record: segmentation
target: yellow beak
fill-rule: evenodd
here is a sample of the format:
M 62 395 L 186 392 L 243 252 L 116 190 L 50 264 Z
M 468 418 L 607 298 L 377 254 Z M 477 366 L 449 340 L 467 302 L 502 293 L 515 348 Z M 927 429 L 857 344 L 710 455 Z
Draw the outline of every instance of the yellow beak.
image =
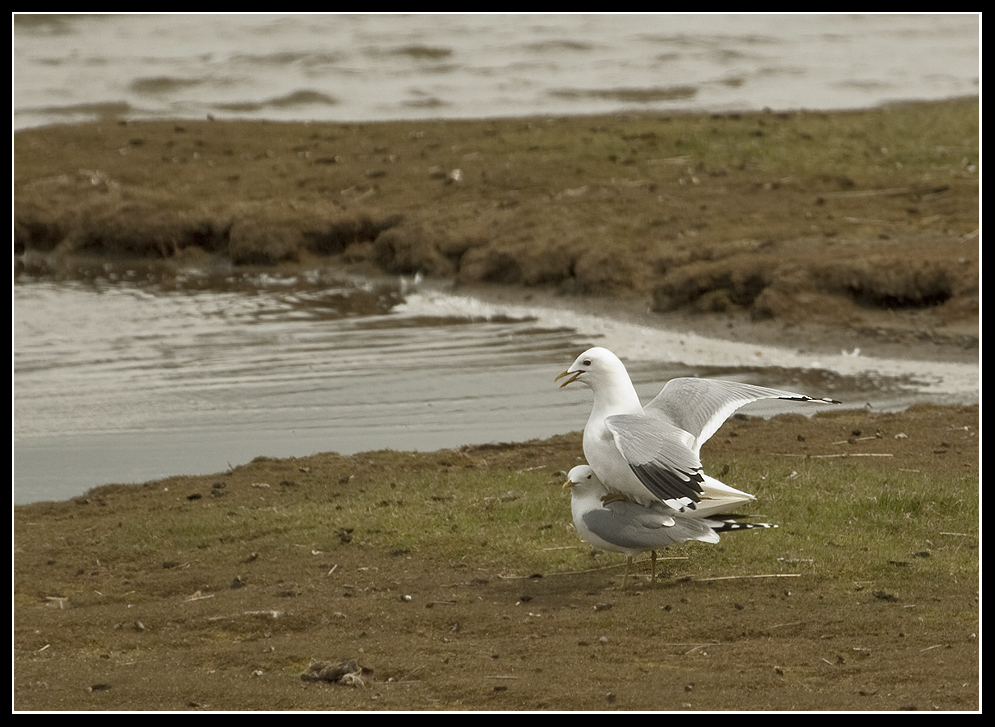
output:
M 562 485 L 563 490 L 564 489 L 569 489 L 579 484 L 569 479 Z
M 566 377 L 570 377 L 558 388 L 562 388 L 571 383 L 577 380 L 577 378 L 585 371 L 581 370 L 575 371 L 571 371 L 567 370 L 558 375 L 554 380 L 554 382 L 560 379 Z

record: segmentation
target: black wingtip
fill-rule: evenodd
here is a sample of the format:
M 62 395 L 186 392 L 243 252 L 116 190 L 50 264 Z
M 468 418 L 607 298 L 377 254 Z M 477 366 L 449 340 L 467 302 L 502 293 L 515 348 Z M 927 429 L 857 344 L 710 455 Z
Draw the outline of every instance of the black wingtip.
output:
M 793 396 L 777 397 L 783 400 L 830 404 L 842 404 L 842 402 L 837 400 L 824 397 L 825 398 L 815 398 L 803 395 Z
M 723 522 L 719 525 L 712 527 L 713 531 L 721 533 L 752 529 L 773 529 L 779 527 L 775 524 L 761 523 Z
M 679 473 L 649 466 L 635 465 L 630 463 L 630 468 L 644 486 L 656 497 L 664 501 L 687 501 L 682 507 L 692 507 L 701 500 L 700 494 L 703 490 L 702 485 L 704 478 L 703 474 L 700 470 L 687 473 Z M 676 509 L 681 509 L 682 505 L 671 505 Z

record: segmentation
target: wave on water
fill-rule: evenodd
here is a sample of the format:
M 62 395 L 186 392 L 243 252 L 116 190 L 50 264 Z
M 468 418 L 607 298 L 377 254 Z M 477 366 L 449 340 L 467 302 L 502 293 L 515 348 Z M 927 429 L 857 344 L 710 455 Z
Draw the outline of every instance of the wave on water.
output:
M 787 348 L 732 341 L 627 322 L 609 317 L 559 308 L 512 304 L 495 304 L 469 296 L 458 296 L 436 291 L 422 291 L 407 296 L 395 310 L 410 315 L 462 316 L 484 320 L 499 318 L 527 319 L 546 329 L 575 329 L 580 337 L 588 338 L 613 351 L 624 360 L 638 362 L 669 362 L 694 367 L 744 368 L 748 369 L 771 368 L 827 371 L 842 377 L 878 377 L 903 381 L 907 387 L 928 396 L 963 402 L 977 401 L 979 396 L 979 365 L 970 364 L 873 357 L 861 354 L 859 348 L 834 355 L 817 355 Z

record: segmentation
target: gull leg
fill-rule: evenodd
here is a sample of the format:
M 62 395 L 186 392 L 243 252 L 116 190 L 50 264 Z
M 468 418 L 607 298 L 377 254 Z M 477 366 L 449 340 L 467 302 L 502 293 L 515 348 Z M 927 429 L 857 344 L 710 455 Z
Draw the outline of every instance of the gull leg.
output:
M 627 556 L 626 568 L 624 573 L 622 585 L 622 589 L 625 589 L 630 571 L 630 567 L 632 563 L 632 558 Z
M 651 550 L 651 583 L 655 583 L 655 578 L 656 564 L 657 554 L 655 550 Z

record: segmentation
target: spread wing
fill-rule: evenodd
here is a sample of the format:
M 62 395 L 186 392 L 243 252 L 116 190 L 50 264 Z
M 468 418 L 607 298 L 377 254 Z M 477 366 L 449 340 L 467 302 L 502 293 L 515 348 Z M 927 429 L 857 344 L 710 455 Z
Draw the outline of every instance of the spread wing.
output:
M 814 399 L 808 396 L 780 390 L 727 381 L 692 378 L 677 378 L 668 382 L 657 397 L 647 404 L 644 410 L 648 416 L 657 417 L 690 434 L 694 441 L 690 448 L 697 456 L 703 443 L 708 440 L 728 417 L 737 410 L 748 403 L 764 399 L 778 399 L 812 403 L 839 404 L 840 402 L 830 399 Z

